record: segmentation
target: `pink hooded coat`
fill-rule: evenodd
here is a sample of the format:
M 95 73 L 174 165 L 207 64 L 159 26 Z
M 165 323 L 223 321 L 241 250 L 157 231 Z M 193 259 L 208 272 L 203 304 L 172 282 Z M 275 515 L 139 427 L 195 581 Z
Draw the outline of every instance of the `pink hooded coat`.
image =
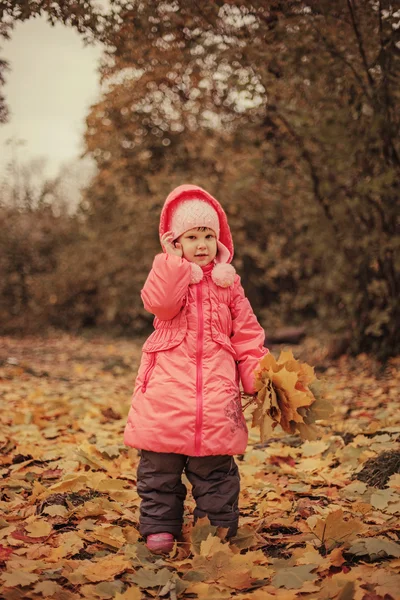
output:
M 193 264 L 175 255 L 164 253 L 156 256 L 141 294 L 145 309 L 155 315 L 153 332 L 144 344 L 142 358 L 136 381 L 124 436 L 124 444 L 140 449 L 184 454 L 189 456 L 230 455 L 243 453 L 247 445 L 248 433 L 242 412 L 239 384 L 241 380 L 244 392 L 253 393 L 254 370 L 268 350 L 263 346 L 265 335 L 253 312 L 240 283 L 240 278 L 231 266 L 232 284 L 227 287 L 216 284 L 212 275 L 221 265 L 210 264 L 202 268 L 202 278 L 197 284 L 193 281 Z M 160 217 L 160 236 L 170 229 L 171 207 L 185 199 L 198 198 L 208 201 L 218 213 L 220 224 L 219 240 L 230 252 L 223 257 L 229 264 L 233 256 L 233 244 L 226 216 L 221 206 L 210 194 L 196 186 L 184 185 L 175 189 L 167 198 Z

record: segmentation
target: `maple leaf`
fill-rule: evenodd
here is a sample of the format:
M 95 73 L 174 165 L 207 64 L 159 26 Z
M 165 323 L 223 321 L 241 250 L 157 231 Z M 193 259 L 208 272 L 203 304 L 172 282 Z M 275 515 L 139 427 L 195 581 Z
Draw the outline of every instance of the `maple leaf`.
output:
M 108 555 L 100 559 L 96 562 L 90 564 L 82 570 L 82 574 L 91 582 L 112 581 L 114 577 L 128 569 L 131 569 L 131 564 L 127 559 L 122 556 L 114 555 Z
M 400 558 L 400 547 L 397 543 L 387 540 L 379 538 L 367 538 L 363 539 L 360 539 L 347 550 L 348 553 L 359 556 L 369 555 L 372 560 L 377 560 L 380 558 L 393 557 Z
M 166 585 L 171 578 L 171 572 L 165 568 L 157 571 L 150 569 L 142 568 L 137 570 L 135 574 L 129 578 L 140 587 L 145 589 L 148 588 L 157 587 Z
M 294 566 L 281 569 L 278 572 L 272 579 L 272 585 L 278 588 L 283 587 L 290 589 L 300 589 L 306 581 L 314 581 L 319 578 L 319 574 L 311 573 L 319 566 L 314 564 L 310 564 L 308 565 Z
M 114 597 L 114 600 L 140 600 L 142 599 L 142 595 L 138 587 L 131 586 L 123 593 L 119 593 L 118 591 Z
M 359 533 L 365 529 L 364 525 L 358 520 L 354 518 L 347 521 L 344 520 L 342 508 L 329 513 L 325 520 L 320 519 L 316 519 L 312 528 L 313 532 L 327 549 L 328 551 L 337 545 L 345 544 L 353 539 Z M 307 521 L 312 523 L 313 516 Z
M 203 517 L 198 519 L 191 532 L 191 541 L 192 549 L 195 554 L 200 554 L 201 543 L 207 539 L 209 535 L 214 536 L 217 531 L 217 527 L 212 525 L 207 517 Z
M 51 524 L 44 519 L 39 519 L 31 523 L 26 525 L 25 528 L 29 533 L 29 536 L 35 538 L 40 538 L 48 536 L 52 532 L 52 528 Z
M 246 549 L 257 546 L 257 545 L 262 539 L 254 530 L 254 528 L 247 525 L 238 528 L 236 535 L 229 541 L 241 550 Z
M 54 596 L 56 597 L 63 593 L 63 589 L 60 585 L 53 581 L 41 581 L 37 583 L 33 590 L 37 594 L 41 594 L 44 598 Z
M 30 573 L 25 571 L 15 571 L 13 572 L 6 572 L 1 575 L 1 578 L 6 586 L 11 588 L 16 587 L 24 587 L 29 586 L 39 580 L 39 575 L 34 573 Z
M 256 408 L 253 413 L 252 426 L 259 426 L 262 444 L 270 437 L 273 429 L 279 424 L 285 432 L 292 434 L 297 433 L 304 439 L 314 440 L 320 437 L 320 432 L 313 424 L 316 420 L 329 417 L 333 411 L 331 405 L 327 402 L 316 398 L 309 386 L 316 381 L 313 367 L 295 360 L 291 351 L 282 351 L 277 361 L 270 352 L 264 356 L 255 372 L 255 388 L 257 392 Z
M 5 489 L 0 520 L 1 598 L 40 598 L 140 600 L 152 597 L 169 598 L 194 596 L 202 600 L 295 600 L 300 597 L 342 600 L 398 596 L 400 558 L 396 558 L 397 524 L 394 514 L 398 509 L 399 474 L 392 475 L 385 490 L 374 489 L 359 480 L 348 484 L 368 458 L 394 446 L 400 430 L 395 399 L 399 382 L 397 363 L 391 366 L 385 383 L 374 375 L 373 362 L 365 357 L 333 361 L 323 377 L 330 383 L 326 390 L 326 404 L 320 403 L 310 369 L 303 375 L 285 354 L 285 368 L 270 356 L 268 364 L 281 383 L 297 374 L 297 382 L 289 386 L 290 394 L 304 394 L 307 384 L 316 399 L 310 406 L 298 406 L 288 421 L 295 434 L 303 426 L 313 427 L 313 407 L 318 419 L 326 419 L 326 405 L 333 401 L 339 406 L 322 441 L 302 443 L 280 433 L 265 447 L 260 447 L 256 430 L 250 431 L 249 446 L 239 461 L 242 481 L 241 524 L 235 539 L 224 542 L 223 531 L 201 518 L 194 527 L 185 515 L 183 541 L 177 540 L 173 557 L 154 557 L 144 544 L 138 531 L 139 501 L 135 485 L 139 454 L 133 448 L 117 453 L 121 439 L 121 421 L 103 419 L 102 410 L 109 406 L 111 392 L 116 412 L 124 416 L 127 411 L 126 391 L 132 386 L 131 376 L 114 380 L 98 377 L 104 363 L 104 345 L 62 336 L 55 342 L 61 350 L 51 355 L 52 375 L 45 379 L 3 377 L 2 418 L 11 424 L 9 431 L 0 433 L 0 465 Z M 81 401 L 82 379 L 63 381 L 72 371 L 77 347 L 91 358 L 90 381 L 85 379 L 85 392 L 90 398 L 90 405 Z M 271 579 L 286 569 L 318 565 L 301 586 L 301 571 L 286 572 L 290 589 L 271 584 Z M 292 408 L 281 390 L 270 404 L 277 415 Z M 20 340 L 11 344 L 41 361 L 35 344 Z M 352 532 L 345 528 L 341 540 L 342 522 L 362 524 L 365 530 Z M 74 449 L 82 447 L 94 465 L 78 460 Z M 57 442 L 34 432 L 50 434 L 49 421 L 59 433 Z M 293 562 L 272 560 L 276 552 L 293 557 Z M 129 341 L 125 350 L 140 355 L 140 348 Z M 328 504 L 335 513 L 340 506 L 346 511 L 328 519 Z M 49 535 L 34 537 L 45 522 Z M 264 420 L 271 433 L 276 422 L 269 418 Z M 132 581 L 139 571 L 144 588 Z M 160 585 L 149 587 L 164 569 Z M 325 549 L 316 539 L 315 531 L 324 538 Z M 120 571 L 119 558 L 127 560 L 126 569 Z M 355 565 L 377 559 L 378 565 Z M 188 510 L 194 507 L 193 499 L 188 496 Z M 294 420 L 298 413 L 303 423 Z M 35 423 L 34 430 L 27 423 Z

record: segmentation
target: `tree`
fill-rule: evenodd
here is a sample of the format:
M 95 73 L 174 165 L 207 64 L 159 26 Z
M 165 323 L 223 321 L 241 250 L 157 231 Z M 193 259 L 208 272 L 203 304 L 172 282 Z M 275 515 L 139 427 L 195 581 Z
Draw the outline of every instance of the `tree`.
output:
M 246 259 L 246 276 L 260 280 L 265 291 L 274 286 L 264 278 L 268 249 L 265 240 L 270 231 L 260 223 L 259 214 L 241 200 L 253 190 L 273 190 L 275 199 L 292 197 L 293 215 L 282 214 L 278 199 L 274 207 L 276 236 L 286 237 L 285 247 L 298 255 L 291 263 L 286 296 L 301 290 L 304 301 L 320 318 L 334 318 L 334 325 L 351 331 L 352 351 L 377 351 L 383 358 L 398 348 L 399 288 L 395 251 L 399 244 L 395 229 L 399 190 L 399 17 L 389 2 L 334 2 L 217 2 L 131 3 L 122 10 L 123 22 L 102 66 L 103 98 L 88 118 L 87 146 L 99 165 L 98 180 L 118 181 L 135 202 L 149 202 L 156 180 L 159 189 L 168 164 L 180 173 L 179 164 L 187 166 L 184 172 L 196 181 L 200 172 L 186 161 L 189 142 L 207 129 L 226 142 L 224 150 L 236 164 L 243 156 L 243 138 L 247 139 L 248 153 L 259 166 L 259 176 L 252 175 L 250 183 L 236 184 L 237 209 L 242 210 L 243 220 L 257 224 L 257 236 L 247 229 L 247 249 L 255 246 Z M 288 224 L 296 222 L 297 239 L 308 245 L 308 265 L 299 264 L 305 257 L 299 243 L 288 238 Z M 226 167 L 217 176 L 219 185 L 228 178 Z M 221 156 L 215 155 L 213 159 L 216 170 Z M 93 212 L 98 198 L 96 192 L 92 198 Z M 267 195 L 256 205 L 269 204 Z M 281 300 L 286 291 L 277 290 Z

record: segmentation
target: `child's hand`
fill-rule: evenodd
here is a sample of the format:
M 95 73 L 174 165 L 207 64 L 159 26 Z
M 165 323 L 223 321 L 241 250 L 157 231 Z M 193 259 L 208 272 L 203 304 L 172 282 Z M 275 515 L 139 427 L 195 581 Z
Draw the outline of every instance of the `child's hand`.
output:
M 165 233 L 161 238 L 161 244 L 165 249 L 168 254 L 173 254 L 182 257 L 183 255 L 183 251 L 182 246 L 179 242 L 173 243 L 173 235 L 170 231 Z

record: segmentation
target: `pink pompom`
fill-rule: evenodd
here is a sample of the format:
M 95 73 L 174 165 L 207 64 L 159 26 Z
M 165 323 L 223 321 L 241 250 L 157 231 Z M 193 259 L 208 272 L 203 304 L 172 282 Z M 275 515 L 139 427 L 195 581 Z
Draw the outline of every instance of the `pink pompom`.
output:
M 231 286 L 234 282 L 236 272 L 233 266 L 229 264 L 225 263 L 218 263 L 213 269 L 211 275 L 213 282 L 217 285 L 224 288 Z
M 203 272 L 200 266 L 194 263 L 191 263 L 191 279 L 190 284 L 196 284 L 200 282 L 202 280 L 203 276 Z

